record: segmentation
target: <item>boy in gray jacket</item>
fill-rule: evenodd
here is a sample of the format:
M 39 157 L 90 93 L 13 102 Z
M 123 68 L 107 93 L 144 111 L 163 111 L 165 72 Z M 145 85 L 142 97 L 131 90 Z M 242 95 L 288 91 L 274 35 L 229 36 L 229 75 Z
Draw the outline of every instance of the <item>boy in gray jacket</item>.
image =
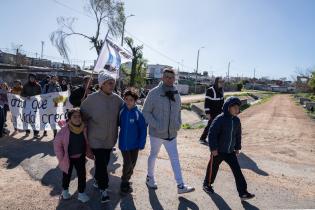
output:
M 157 189 L 157 185 L 155 181 L 154 170 L 155 162 L 161 147 L 163 144 L 167 152 L 170 159 L 177 185 L 179 194 L 186 193 L 194 191 L 195 188 L 185 185 L 182 176 L 177 147 L 177 133 L 181 126 L 181 101 L 179 93 L 174 86 L 175 78 L 175 74 L 174 70 L 170 68 L 166 68 L 163 72 L 162 82 L 150 91 L 144 103 L 143 114 L 149 126 L 149 131 L 151 148 L 150 155 L 148 159 L 148 171 L 146 183 L 149 188 Z

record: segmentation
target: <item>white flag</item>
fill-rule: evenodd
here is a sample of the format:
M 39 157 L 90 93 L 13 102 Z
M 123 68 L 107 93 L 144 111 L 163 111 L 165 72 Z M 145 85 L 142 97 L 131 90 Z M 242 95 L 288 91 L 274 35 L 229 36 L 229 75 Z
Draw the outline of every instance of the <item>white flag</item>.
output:
M 122 62 L 127 62 L 134 58 L 133 57 L 130 52 L 115 43 L 108 38 L 106 38 L 94 68 L 95 73 L 96 72 L 104 71 L 107 73 L 111 75 L 115 78 L 119 78 L 119 69 Z

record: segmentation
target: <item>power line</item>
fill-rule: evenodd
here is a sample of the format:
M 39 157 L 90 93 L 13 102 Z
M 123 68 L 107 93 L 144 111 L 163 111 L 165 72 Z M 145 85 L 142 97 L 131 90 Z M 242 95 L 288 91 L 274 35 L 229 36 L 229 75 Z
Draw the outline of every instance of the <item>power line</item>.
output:
M 148 44 L 144 42 L 138 38 L 137 37 L 126 30 L 124 31 L 135 39 L 140 42 L 147 47 L 153 51 L 154 51 L 165 58 L 179 65 L 181 65 L 189 69 L 194 69 L 194 68 L 190 66 L 184 65 L 179 61 L 176 60 L 166 55 L 160 51 L 152 47 Z

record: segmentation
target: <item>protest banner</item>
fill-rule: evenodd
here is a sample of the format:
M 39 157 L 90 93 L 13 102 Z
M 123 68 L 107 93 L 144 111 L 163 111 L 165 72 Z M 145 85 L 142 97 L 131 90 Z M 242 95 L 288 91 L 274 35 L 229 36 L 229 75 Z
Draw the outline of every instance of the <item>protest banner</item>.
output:
M 9 106 L 12 116 L 12 121 L 15 128 L 22 130 L 26 130 L 30 129 L 35 130 L 44 130 L 59 129 L 58 121 L 66 120 L 68 110 L 72 108 L 72 106 L 69 101 L 69 92 L 65 91 L 66 92 L 58 92 L 39 95 L 34 96 L 25 98 L 18 95 L 8 93 L 8 102 Z

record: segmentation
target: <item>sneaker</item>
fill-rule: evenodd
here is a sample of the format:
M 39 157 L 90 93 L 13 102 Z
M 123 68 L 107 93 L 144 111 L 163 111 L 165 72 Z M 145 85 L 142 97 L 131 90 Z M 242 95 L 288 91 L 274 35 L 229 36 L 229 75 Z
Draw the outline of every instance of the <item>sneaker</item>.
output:
M 77 199 L 82 202 L 85 203 L 89 201 L 90 199 L 88 195 L 84 192 L 82 193 L 78 193 L 78 198 Z
M 214 192 L 213 188 L 210 184 L 210 186 L 207 185 L 203 185 L 203 190 L 208 194 L 213 194 Z
M 68 190 L 63 190 L 61 194 L 61 198 L 65 200 L 71 199 L 70 198 L 71 196 Z
M 44 137 L 48 136 L 47 131 L 44 131 L 43 135 Z
M 208 145 L 208 143 L 205 139 L 201 139 L 199 140 L 200 144 Z
M 188 193 L 193 191 L 196 189 L 194 187 L 190 187 L 190 186 L 183 184 L 181 184 L 177 186 L 178 190 L 178 194 Z
M 93 183 L 93 187 L 97 189 L 99 188 L 98 183 L 96 179 L 94 179 Z
M 38 134 L 34 134 L 34 138 L 37 139 L 41 138 L 40 137 L 40 135 Z
M 106 203 L 110 201 L 110 198 L 106 189 L 102 191 L 101 192 L 101 203 Z
M 244 194 L 240 196 L 241 200 L 243 201 L 251 199 L 255 197 L 255 195 L 247 192 L 245 193 Z
M 149 188 L 153 189 L 157 189 L 158 187 L 157 188 L 157 183 L 155 181 L 153 177 L 147 176 L 146 180 L 146 184 Z

